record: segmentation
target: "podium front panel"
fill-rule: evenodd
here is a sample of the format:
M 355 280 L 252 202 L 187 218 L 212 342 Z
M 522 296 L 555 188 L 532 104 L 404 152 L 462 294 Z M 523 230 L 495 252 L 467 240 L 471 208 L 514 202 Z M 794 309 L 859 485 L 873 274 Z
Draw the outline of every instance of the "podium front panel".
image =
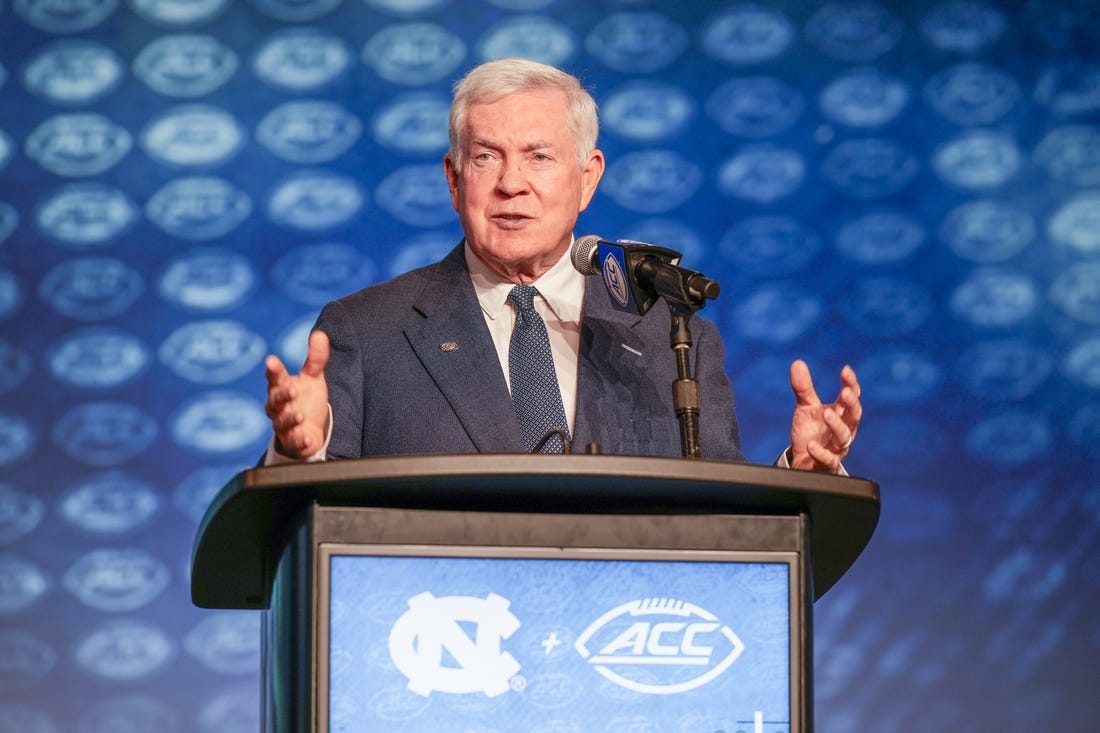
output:
M 279 572 L 300 582 L 281 584 L 271 614 L 274 624 L 283 613 L 298 620 L 269 635 L 269 648 L 280 649 L 268 702 L 297 700 L 296 706 L 268 716 L 268 730 L 437 732 L 441 730 L 578 731 L 613 729 L 803 732 L 809 715 L 810 592 L 805 517 L 710 515 L 563 515 L 317 507 L 288 554 L 311 559 L 307 571 L 296 560 Z M 306 583 L 309 594 L 292 592 Z

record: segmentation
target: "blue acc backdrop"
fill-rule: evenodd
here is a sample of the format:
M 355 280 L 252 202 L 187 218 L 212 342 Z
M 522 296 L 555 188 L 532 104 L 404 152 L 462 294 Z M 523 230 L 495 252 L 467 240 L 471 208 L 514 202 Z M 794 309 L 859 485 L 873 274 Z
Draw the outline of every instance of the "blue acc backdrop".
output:
M 808 359 L 828 400 L 843 362 L 853 363 L 863 380 L 866 418 L 848 467 L 883 486 L 883 520 L 867 554 L 817 606 L 816 719 L 822 732 L 1096 730 L 1100 626 L 1100 7 L 1091 0 L 974 0 L 731 2 L 664 0 L 3 0 L 0 14 L 0 732 L 255 732 L 258 720 L 258 613 L 201 611 L 189 604 L 188 552 L 209 498 L 239 469 L 255 462 L 267 440 L 261 360 L 269 350 L 300 364 L 309 326 L 323 301 L 441 257 L 461 236 L 441 172 L 450 84 L 481 60 L 519 54 L 561 66 L 579 75 L 600 102 L 608 173 L 578 232 L 663 243 L 724 286 L 706 312 L 724 331 L 748 456 L 767 463 L 783 448 L 791 403 L 785 368 L 794 356 Z

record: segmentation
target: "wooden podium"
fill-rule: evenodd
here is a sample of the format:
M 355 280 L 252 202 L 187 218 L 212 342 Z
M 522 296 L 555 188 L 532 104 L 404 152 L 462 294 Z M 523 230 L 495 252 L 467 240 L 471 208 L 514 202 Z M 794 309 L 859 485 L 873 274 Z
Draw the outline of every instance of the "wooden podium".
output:
M 867 545 L 879 517 L 878 487 L 871 481 L 751 465 L 679 459 L 584 455 L 444 455 L 377 458 L 253 469 L 238 474 L 214 499 L 199 528 L 192 556 L 192 599 L 207 608 L 264 609 L 264 730 L 271 733 L 358 730 L 536 730 L 532 720 L 555 721 L 560 730 L 603 730 L 607 720 L 621 715 L 713 725 L 753 733 L 812 730 L 812 604 L 842 576 Z

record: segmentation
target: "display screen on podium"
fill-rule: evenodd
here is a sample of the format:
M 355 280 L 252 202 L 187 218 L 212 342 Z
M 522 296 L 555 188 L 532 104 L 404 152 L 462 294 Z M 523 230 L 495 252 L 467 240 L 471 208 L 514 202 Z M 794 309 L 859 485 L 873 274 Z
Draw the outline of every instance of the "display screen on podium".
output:
M 770 552 L 347 545 L 321 544 L 318 558 L 322 588 L 318 630 L 318 673 L 318 729 L 338 733 L 476 731 L 480 733 L 580 733 L 590 731 L 674 731 L 678 733 L 787 733 L 801 714 L 796 686 L 802 652 L 797 607 L 797 554 Z

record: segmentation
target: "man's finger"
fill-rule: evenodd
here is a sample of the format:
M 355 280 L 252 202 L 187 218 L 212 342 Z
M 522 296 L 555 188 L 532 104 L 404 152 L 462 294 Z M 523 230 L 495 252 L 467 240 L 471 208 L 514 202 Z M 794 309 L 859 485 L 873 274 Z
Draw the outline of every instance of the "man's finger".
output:
M 793 361 L 790 367 L 790 383 L 798 405 L 817 405 L 822 403 L 814 388 L 812 378 L 808 366 L 802 359 Z
M 269 385 L 275 385 L 288 376 L 288 372 L 282 361 L 276 355 L 268 355 L 265 360 L 265 377 Z
M 331 352 L 330 343 L 326 333 L 319 330 L 314 330 L 310 334 L 306 361 L 301 370 L 302 374 L 312 377 L 318 377 L 322 376 L 329 360 Z

